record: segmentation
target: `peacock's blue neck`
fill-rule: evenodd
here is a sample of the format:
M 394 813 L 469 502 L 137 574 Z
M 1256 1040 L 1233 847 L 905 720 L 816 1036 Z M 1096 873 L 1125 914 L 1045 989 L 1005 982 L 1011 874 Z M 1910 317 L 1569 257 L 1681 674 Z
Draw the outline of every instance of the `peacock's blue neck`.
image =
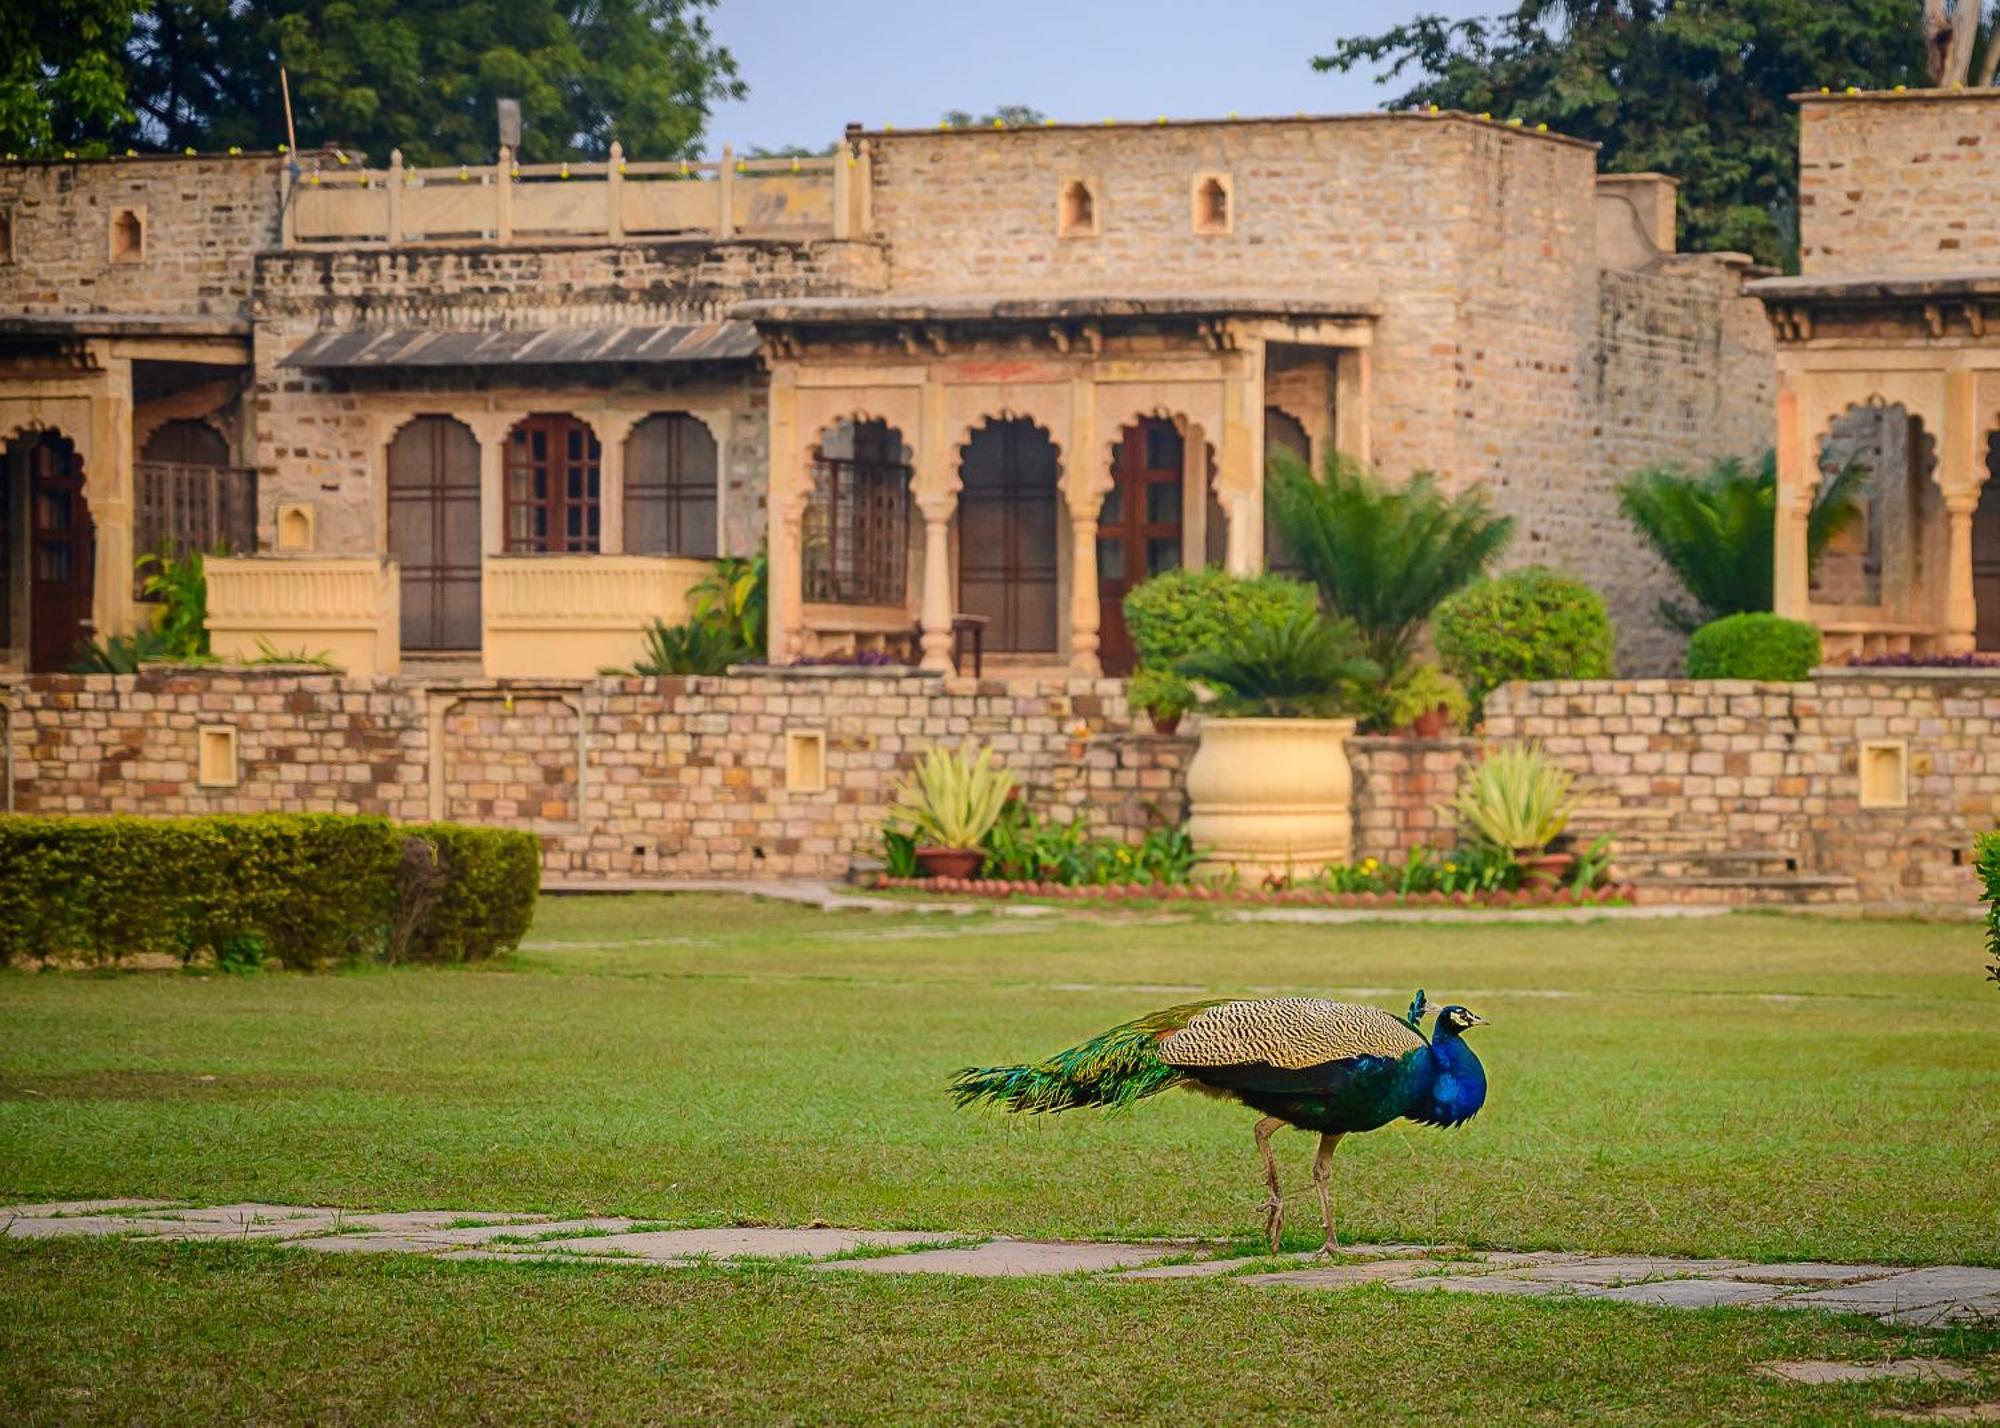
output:
M 1453 1126 L 1469 1119 L 1481 1109 L 1486 1095 L 1486 1077 L 1480 1061 L 1454 1029 L 1441 1028 L 1436 1031 L 1429 1053 L 1432 1073 L 1426 1112 L 1412 1118 L 1442 1126 Z

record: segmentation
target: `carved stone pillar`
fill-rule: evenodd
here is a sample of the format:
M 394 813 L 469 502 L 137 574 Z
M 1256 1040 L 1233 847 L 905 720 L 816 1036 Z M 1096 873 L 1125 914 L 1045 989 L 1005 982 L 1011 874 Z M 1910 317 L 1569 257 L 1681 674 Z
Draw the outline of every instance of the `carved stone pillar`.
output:
M 1945 626 L 1941 642 L 1943 653 L 1970 653 L 1976 646 L 1977 610 L 1973 574 L 1973 524 L 1979 493 L 1975 490 L 1948 492 L 1945 497 L 1949 523 L 1946 562 Z
M 955 503 L 948 495 L 928 495 L 918 503 L 924 520 L 924 544 L 921 599 L 922 668 L 948 672 L 952 670 L 952 627 L 954 616 L 949 564 L 949 524 Z
M 1774 541 L 1774 609 L 1777 614 L 1800 621 L 1808 618 L 1810 606 L 1808 524 L 1818 478 L 1801 409 L 1801 394 L 1788 373 L 1782 376 L 1777 402 L 1777 466 L 1778 484 Z
M 1070 670 L 1076 674 L 1094 677 L 1102 673 L 1099 657 L 1101 619 L 1097 549 L 1098 520 L 1096 513 L 1082 514 L 1072 508 L 1070 646 Z

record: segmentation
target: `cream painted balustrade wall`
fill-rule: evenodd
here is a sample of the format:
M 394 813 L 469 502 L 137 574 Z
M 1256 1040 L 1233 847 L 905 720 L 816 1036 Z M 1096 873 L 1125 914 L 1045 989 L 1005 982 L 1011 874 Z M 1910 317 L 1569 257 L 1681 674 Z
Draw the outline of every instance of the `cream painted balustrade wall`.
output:
M 264 556 L 209 559 L 206 564 L 209 635 L 213 654 L 226 659 L 254 659 L 270 651 L 326 658 L 349 675 L 395 674 L 400 668 L 400 607 L 397 565 L 383 557 Z
M 520 555 L 488 557 L 483 566 L 483 668 L 491 678 L 588 678 L 606 669 L 630 668 L 642 653 L 644 628 L 655 618 L 672 625 L 688 618 L 692 589 L 714 568 L 711 562 L 679 558 L 622 555 Z

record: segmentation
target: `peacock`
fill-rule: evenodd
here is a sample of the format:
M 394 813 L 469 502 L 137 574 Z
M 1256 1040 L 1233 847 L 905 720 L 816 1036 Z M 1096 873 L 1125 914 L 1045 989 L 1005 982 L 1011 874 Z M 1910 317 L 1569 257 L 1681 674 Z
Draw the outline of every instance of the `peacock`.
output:
M 1458 1004 L 1442 1007 L 1429 1040 L 1421 1032 L 1426 997 L 1420 988 L 1403 1018 L 1377 1008 L 1295 996 L 1248 1000 L 1214 999 L 1170 1007 L 1122 1025 L 1033 1065 L 963 1069 L 954 1076 L 949 1089 L 959 1107 L 990 1101 L 1012 1112 L 1053 1113 L 1092 1105 L 1120 1109 L 1175 1085 L 1236 1102 L 1263 1113 L 1253 1132 L 1269 1191 L 1264 1224 L 1273 1254 L 1280 1245 L 1286 1204 L 1270 1142 L 1275 1131 L 1285 1124 L 1320 1134 L 1312 1175 L 1325 1235 L 1323 1252 L 1332 1254 L 1337 1244 L 1329 1194 L 1330 1161 L 1343 1136 L 1376 1129 L 1400 1117 L 1438 1127 L 1457 1127 L 1480 1111 L 1488 1088 L 1483 1065 L 1461 1037 L 1485 1020 Z

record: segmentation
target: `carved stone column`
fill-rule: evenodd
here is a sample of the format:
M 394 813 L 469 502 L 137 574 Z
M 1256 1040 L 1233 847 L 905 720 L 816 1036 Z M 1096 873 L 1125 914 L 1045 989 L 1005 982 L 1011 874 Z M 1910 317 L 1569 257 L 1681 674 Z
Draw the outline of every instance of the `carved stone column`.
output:
M 924 669 L 951 672 L 954 615 L 949 562 L 949 523 L 956 502 L 947 494 L 922 497 L 918 503 L 924 522 L 924 545 L 921 602 L 922 653 L 921 665 Z
M 1097 542 L 1099 515 L 1110 476 L 1096 441 L 1096 386 L 1093 373 L 1087 372 L 1071 382 L 1070 442 L 1063 481 L 1063 495 L 1072 530 L 1071 541 L 1069 667 L 1074 674 L 1091 678 L 1100 675 L 1100 602 Z
M 1977 610 L 1973 574 L 1973 523 L 1980 493 L 1975 490 L 1948 492 L 1945 497 L 1949 523 L 1946 559 L 1946 589 L 1944 631 L 1941 642 L 1942 652 L 1955 654 L 1972 652 L 1976 647 Z
M 1802 621 L 1808 618 L 1810 603 L 1808 539 L 1808 521 L 1819 477 L 1810 452 L 1810 435 L 1802 414 L 1802 397 L 1794 377 L 1783 373 L 1777 401 L 1777 503 L 1774 537 L 1774 609 L 1777 614 Z

